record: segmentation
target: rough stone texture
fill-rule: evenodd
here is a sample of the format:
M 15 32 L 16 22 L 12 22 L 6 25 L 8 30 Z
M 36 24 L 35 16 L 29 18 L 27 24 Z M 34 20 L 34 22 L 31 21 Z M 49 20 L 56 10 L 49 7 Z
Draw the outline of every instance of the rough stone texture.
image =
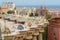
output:
M 59 39 L 60 35 L 60 20 L 59 22 L 60 18 L 55 18 L 51 20 L 49 25 L 48 28 L 48 40 L 60 40 L 60 37 Z M 53 21 L 52 22 L 52 20 L 53 20 Z
M 1 32 L 1 28 L 0 31 L 0 40 L 2 39 Z

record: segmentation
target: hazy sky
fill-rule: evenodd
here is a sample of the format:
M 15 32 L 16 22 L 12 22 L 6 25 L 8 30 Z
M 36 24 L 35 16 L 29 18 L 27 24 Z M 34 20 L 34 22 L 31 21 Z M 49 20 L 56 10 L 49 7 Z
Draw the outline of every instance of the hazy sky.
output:
M 60 5 L 60 0 L 0 0 L 0 6 L 1 6 L 3 2 L 12 2 L 16 4 L 17 5 L 21 5 L 19 6 L 24 5 Z

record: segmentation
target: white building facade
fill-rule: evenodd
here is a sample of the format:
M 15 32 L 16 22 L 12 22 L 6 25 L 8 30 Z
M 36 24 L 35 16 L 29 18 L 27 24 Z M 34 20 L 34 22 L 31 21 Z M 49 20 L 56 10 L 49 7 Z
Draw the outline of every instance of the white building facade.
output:
M 15 8 L 15 4 L 12 2 L 3 2 L 2 7 L 3 8 L 8 8 L 9 10 L 13 10 Z

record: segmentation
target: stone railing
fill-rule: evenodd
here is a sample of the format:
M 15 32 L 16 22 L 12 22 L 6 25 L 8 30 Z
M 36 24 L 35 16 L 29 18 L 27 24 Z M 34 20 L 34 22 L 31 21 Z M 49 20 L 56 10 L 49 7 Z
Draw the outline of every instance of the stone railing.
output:
M 17 34 L 13 35 L 15 34 L 4 34 L 4 40 L 44 40 L 42 38 L 42 34 L 44 31 L 45 26 L 47 26 L 47 23 L 46 25 L 42 25 L 44 26 L 40 25 L 38 27 L 34 28 L 30 28 L 30 30 L 24 31 L 19 31 L 19 34 L 17 31 Z
M 42 33 L 44 32 L 44 28 L 47 27 L 48 23 L 46 22 L 42 24 L 40 24 L 36 27 L 32 27 L 28 29 L 31 29 L 26 31 L 25 30 L 17 32 L 16 31 L 17 34 L 13 35 L 15 34 L 3 34 L 3 37 L 5 37 L 1 39 L 6 40 L 43 40 L 42 37 Z M 14 19 L 13 21 L 15 22 Z M 3 19 L 4 19 L 4 18 L 3 17 Z

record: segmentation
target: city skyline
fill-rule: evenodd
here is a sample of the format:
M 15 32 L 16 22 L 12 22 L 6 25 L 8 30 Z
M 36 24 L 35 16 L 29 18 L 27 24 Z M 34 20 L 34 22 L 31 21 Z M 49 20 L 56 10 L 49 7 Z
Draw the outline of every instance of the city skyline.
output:
M 59 5 L 60 7 L 60 0 L 0 0 L 0 6 L 1 6 L 3 2 L 11 2 L 15 3 L 16 6 L 27 6 L 38 5 L 38 6 L 41 5 L 47 5 L 45 6 L 52 5 Z

